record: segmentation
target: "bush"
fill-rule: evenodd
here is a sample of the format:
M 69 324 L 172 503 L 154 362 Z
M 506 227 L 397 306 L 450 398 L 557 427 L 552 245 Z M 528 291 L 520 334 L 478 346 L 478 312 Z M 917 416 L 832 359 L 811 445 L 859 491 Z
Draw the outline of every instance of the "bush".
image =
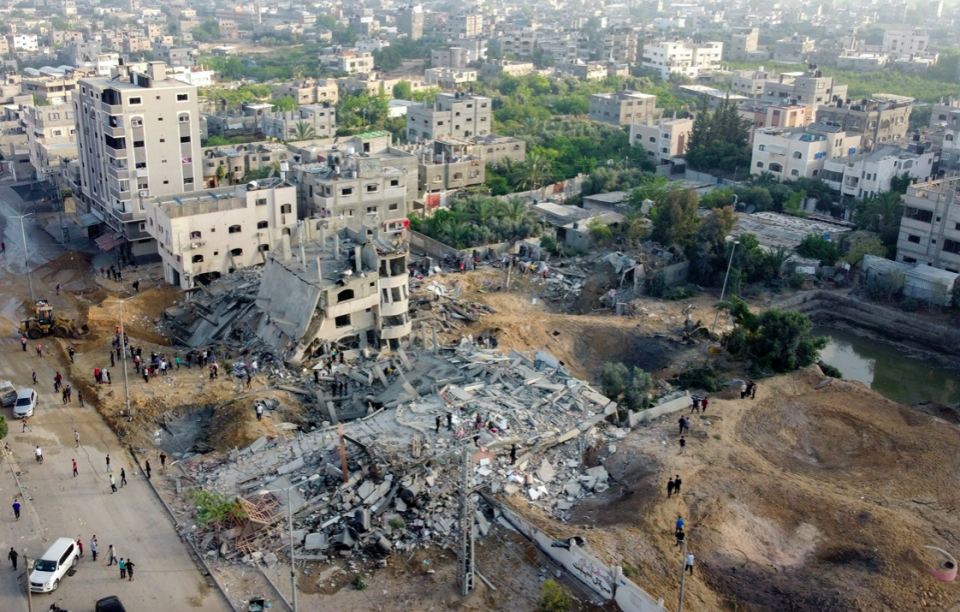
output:
M 4 416 L 0 416 L 0 440 L 6 437 L 8 433 L 8 425 Z
M 819 260 L 824 266 L 833 266 L 840 259 L 839 251 L 836 244 L 829 240 L 814 234 L 808 234 L 802 241 L 796 250 L 801 256 Z
M 238 500 L 215 492 L 195 489 L 188 494 L 188 499 L 196 505 L 195 519 L 201 528 L 205 528 L 210 525 L 221 527 L 232 519 L 237 520 L 246 518 L 246 513 Z
M 900 308 L 905 312 L 911 313 L 917 311 L 920 307 L 920 303 L 917 299 L 910 297 L 906 297 L 901 301 Z
M 404 529 L 406 526 L 406 522 L 401 518 L 397 517 L 389 520 L 388 525 L 392 528 L 398 530 Z
M 827 338 L 812 335 L 813 324 L 808 316 L 798 312 L 769 309 L 758 315 L 751 313 L 747 304 L 739 298 L 735 297 L 728 301 L 718 304 L 719 308 L 728 309 L 736 322 L 738 327 L 726 337 L 727 350 L 738 359 L 751 359 L 753 370 L 759 372 L 787 372 L 816 363 L 819 359 L 819 352 L 828 342 Z
M 824 374 L 827 376 L 838 379 L 842 379 L 843 375 L 841 371 L 837 368 L 820 360 L 818 364 Z
M 367 585 L 363 579 L 361 574 L 357 574 L 351 584 L 353 585 L 356 590 L 361 591 L 366 590 Z
M 536 608 L 536 612 L 569 612 L 573 606 L 573 598 L 570 592 L 564 587 L 558 584 L 553 579 L 547 579 L 543 585 L 543 592 L 540 600 Z
M 708 366 L 694 368 L 686 370 L 680 373 L 676 380 L 680 387 L 687 389 L 701 389 L 713 393 L 719 392 L 723 389 L 723 385 L 719 378 L 715 375 L 714 369 Z
M 621 403 L 622 406 L 630 410 L 637 411 L 649 407 L 649 393 L 653 386 L 652 376 L 639 368 L 630 369 L 622 363 L 607 362 L 600 368 L 599 379 L 601 388 L 606 396 Z
M 668 288 L 665 274 L 662 270 L 656 273 L 652 278 L 648 290 L 648 294 L 652 297 L 657 298 L 661 298 L 665 296 Z

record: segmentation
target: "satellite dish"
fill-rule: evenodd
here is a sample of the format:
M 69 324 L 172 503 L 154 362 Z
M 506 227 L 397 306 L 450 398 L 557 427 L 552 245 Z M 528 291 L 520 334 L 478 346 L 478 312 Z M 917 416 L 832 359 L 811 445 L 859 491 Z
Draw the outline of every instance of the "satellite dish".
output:
M 753 214 L 756 210 L 756 206 L 753 204 L 749 204 L 746 208 L 745 212 L 748 214 Z

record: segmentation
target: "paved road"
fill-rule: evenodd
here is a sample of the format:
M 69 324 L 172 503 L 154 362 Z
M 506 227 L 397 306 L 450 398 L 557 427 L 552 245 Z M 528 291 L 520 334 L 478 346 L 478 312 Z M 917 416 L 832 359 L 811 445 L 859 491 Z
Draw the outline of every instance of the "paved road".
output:
M 227 612 L 229 608 L 215 588 L 209 588 L 179 539 L 168 516 L 118 440 L 92 407 L 80 408 L 77 402 L 64 406 L 52 387 L 55 371 L 67 372 L 49 356 L 38 358 L 33 350 L 21 352 L 19 338 L 11 333 L 16 316 L 4 302 L 0 305 L 0 361 L 0 378 L 12 380 L 18 388 L 30 385 L 32 370 L 37 370 L 40 405 L 30 423 L 32 431 L 21 433 L 21 421 L 12 420 L 10 408 L 0 409 L 11 429 L 5 441 L 11 450 L 0 462 L 0 612 L 27 611 L 26 596 L 18 585 L 22 570 L 14 572 L 5 557 L 12 546 L 35 557 L 59 537 L 83 537 L 85 553 L 75 576 L 66 578 L 56 593 L 34 596 L 34 611 L 43 612 L 54 602 L 73 612 L 90 612 L 96 599 L 117 594 L 132 612 L 168 612 L 193 609 L 215 612 Z M 137 567 L 135 581 L 120 581 L 117 566 L 109 567 L 103 555 L 95 564 L 89 552 L 89 541 L 96 534 L 102 556 L 112 542 L 121 557 L 132 557 Z M 15 258 L 0 263 L 0 290 L 12 304 L 26 298 L 25 285 Z M 105 455 L 109 452 L 118 486 L 120 466 L 126 469 L 128 485 L 112 495 L 105 463 Z M 34 227 L 38 254 L 45 258 L 57 255 L 49 237 Z M 25 498 L 19 522 L 15 521 L 11 504 L 20 490 Z M 33 449 L 40 444 L 46 461 L 41 466 L 33 460 Z M 21 245 L 9 239 L 12 227 L 7 223 L 7 252 Z M 79 477 L 72 477 L 72 459 L 79 463 Z M 74 430 L 81 434 L 81 449 L 74 445 Z M 7 217 L 11 211 L 0 201 L 0 211 Z M 122 393 L 122 384 L 114 384 L 115 393 Z

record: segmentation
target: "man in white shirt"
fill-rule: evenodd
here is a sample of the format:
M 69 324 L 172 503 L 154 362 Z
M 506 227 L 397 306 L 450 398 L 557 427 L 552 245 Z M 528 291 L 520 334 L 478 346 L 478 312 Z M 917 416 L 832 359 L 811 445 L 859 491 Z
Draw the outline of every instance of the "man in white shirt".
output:
M 689 571 L 691 575 L 693 575 L 694 567 L 694 560 L 695 558 L 693 554 L 688 554 L 686 558 L 685 567 L 685 571 Z

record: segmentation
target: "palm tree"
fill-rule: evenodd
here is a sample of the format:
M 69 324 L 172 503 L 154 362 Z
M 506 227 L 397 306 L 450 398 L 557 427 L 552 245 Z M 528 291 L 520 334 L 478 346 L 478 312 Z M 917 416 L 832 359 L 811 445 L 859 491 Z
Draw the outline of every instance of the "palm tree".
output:
M 298 141 L 303 140 L 309 140 L 316 137 L 316 132 L 313 126 L 304 121 L 300 121 L 295 124 L 294 140 Z
M 777 184 L 778 180 L 774 174 L 768 171 L 764 171 L 750 179 L 750 184 L 756 186 L 768 186 Z
M 528 154 L 526 160 L 522 165 L 517 176 L 514 181 L 516 186 L 522 189 L 534 191 L 539 191 L 549 181 L 553 178 L 552 162 L 544 155 L 533 152 Z
M 520 198 L 514 197 L 500 203 L 498 212 L 500 217 L 514 225 L 517 226 L 529 221 L 536 222 L 536 216 Z
M 486 226 L 495 217 L 497 212 L 493 203 L 490 199 L 485 198 L 474 200 L 470 202 L 467 211 L 472 221 L 481 226 Z

